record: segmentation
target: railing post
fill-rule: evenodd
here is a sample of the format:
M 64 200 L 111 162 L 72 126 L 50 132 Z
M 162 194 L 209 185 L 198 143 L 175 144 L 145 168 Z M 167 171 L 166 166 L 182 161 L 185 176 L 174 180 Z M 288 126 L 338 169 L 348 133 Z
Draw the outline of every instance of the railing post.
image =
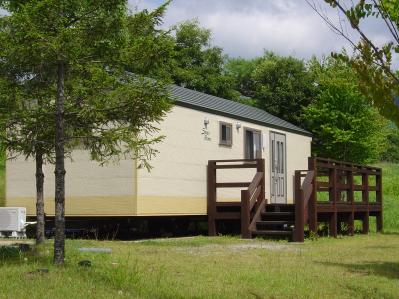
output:
M 362 232 L 366 234 L 369 233 L 369 184 L 369 178 L 367 173 L 362 173 L 362 204 L 366 205 L 366 210 L 363 214 L 362 220 Z M 362 170 L 364 171 L 363 167 Z
M 334 166 L 334 167 L 330 169 L 329 180 L 330 191 L 329 192 L 329 202 L 333 204 L 333 210 L 330 216 L 329 227 L 329 232 L 333 237 L 337 237 L 337 215 L 336 204 L 338 195 L 337 188 L 337 169 L 335 165 Z
M 215 222 L 216 214 L 216 162 L 212 161 L 208 161 L 207 174 L 207 203 L 208 225 L 208 235 L 211 236 L 216 236 L 217 232 L 216 231 L 216 220 Z
M 313 186 L 312 194 L 311 195 L 309 201 L 309 229 L 315 234 L 317 234 L 318 230 L 317 209 L 317 161 L 315 157 L 309 157 L 308 162 L 308 169 L 314 171 Z
M 350 202 L 351 206 L 351 211 L 349 216 L 348 217 L 348 225 L 349 233 L 350 235 L 354 235 L 354 180 L 353 176 L 354 170 L 353 164 L 351 167 L 351 171 L 347 172 L 347 183 L 349 186 L 349 188 L 347 194 L 348 201 Z
M 241 234 L 242 238 L 248 239 L 252 237 L 252 235 L 249 227 L 250 225 L 250 211 L 249 194 L 248 190 L 242 190 L 241 193 Z
M 259 201 L 257 202 L 260 203 L 265 197 L 265 160 L 263 159 L 259 159 L 257 162 L 257 172 L 262 172 L 263 174 L 263 179 L 261 181 L 261 197 Z
M 295 171 L 295 219 L 294 240 L 296 242 L 304 242 L 304 227 L 305 223 L 304 219 L 305 217 L 304 196 L 303 192 L 301 189 L 301 172 L 299 171 Z
M 383 170 L 379 169 L 376 175 L 376 202 L 379 203 L 380 207 L 380 210 L 376 217 L 377 232 L 379 232 L 383 230 L 383 211 L 382 204 L 383 206 L 382 189 L 382 171 Z

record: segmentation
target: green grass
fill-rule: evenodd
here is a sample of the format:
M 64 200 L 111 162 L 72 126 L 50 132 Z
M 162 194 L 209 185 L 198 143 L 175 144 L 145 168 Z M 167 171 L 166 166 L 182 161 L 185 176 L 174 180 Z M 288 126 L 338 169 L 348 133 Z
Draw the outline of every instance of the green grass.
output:
M 257 240 L 244 241 L 236 238 L 222 237 L 211 238 L 203 237 L 155 240 L 142 242 L 96 241 L 67 240 L 67 250 L 66 265 L 58 268 L 51 264 L 52 251 L 50 242 L 35 253 L 22 254 L 17 251 L 0 251 L 0 298 L 212 298 L 399 298 L 399 263 L 398 259 L 399 243 L 398 235 L 371 234 L 367 236 L 344 237 L 337 239 L 322 238 L 316 241 L 307 241 L 303 244 Z M 112 254 L 85 253 L 79 252 L 78 247 L 89 247 L 99 246 L 112 248 Z M 78 266 L 78 262 L 85 259 L 92 261 L 92 266 L 87 268 Z M 40 274 L 34 270 L 45 267 L 49 269 L 49 274 Z
M 381 164 L 383 171 L 384 205 L 384 225 L 386 234 L 357 235 L 353 237 L 321 238 L 301 244 L 255 240 L 246 241 L 230 237 L 209 238 L 205 237 L 153 240 L 137 242 L 67 240 L 66 244 L 67 250 L 66 265 L 62 267 L 52 266 L 52 242 L 48 241 L 45 245 L 26 254 L 8 247 L 0 248 L 0 298 L 177 298 L 399 298 L 399 205 L 398 201 L 399 187 L 399 165 Z M 78 251 L 78 247 L 108 247 L 113 249 L 112 254 L 84 253 Z M 87 268 L 78 266 L 78 262 L 85 259 L 92 261 L 92 266 Z M 35 270 L 48 267 L 49 273 L 40 273 Z M 4 183 L 0 183 L 0 193 L 4 194 Z M 4 170 L 0 170 L 0 179 L 4 177 Z
M 383 168 L 383 197 L 384 219 L 384 231 L 389 232 L 399 232 L 399 164 L 381 163 L 377 166 Z
M 0 207 L 5 205 L 5 158 L 4 153 L 1 153 L 0 151 Z

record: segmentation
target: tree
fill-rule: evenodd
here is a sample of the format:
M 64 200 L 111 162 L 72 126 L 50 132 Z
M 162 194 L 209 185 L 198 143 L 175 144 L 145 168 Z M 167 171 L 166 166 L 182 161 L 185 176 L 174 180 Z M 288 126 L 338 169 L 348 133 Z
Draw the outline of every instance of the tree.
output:
M 158 142 L 161 138 L 149 138 L 158 129 L 153 125 L 160 121 L 169 108 L 168 95 L 163 85 L 151 80 L 128 74 L 120 64 L 130 41 L 125 29 L 126 19 L 126 1 L 91 2 L 42 0 L 18 2 L 1 0 L 0 4 L 13 14 L 6 20 L 2 38 L 6 42 L 7 54 L 0 59 L 4 63 L 3 70 L 9 70 L 1 77 L 7 84 L 17 85 L 19 90 L 25 90 L 27 96 L 20 103 L 33 102 L 37 101 L 37 96 L 25 87 L 31 82 L 40 82 L 41 90 L 45 91 L 44 101 L 53 109 L 52 114 L 43 113 L 35 116 L 32 109 L 23 105 L 17 109 L 24 117 L 19 119 L 24 129 L 26 124 L 26 117 L 33 119 L 43 115 L 55 119 L 51 141 L 55 155 L 56 195 L 54 257 L 54 262 L 61 265 L 64 261 L 65 219 L 64 215 L 65 195 L 65 150 L 72 146 L 79 140 L 90 150 L 93 159 L 104 160 L 114 155 L 131 153 L 134 157 L 147 163 L 146 159 L 154 154 L 151 144 Z M 34 111 L 40 110 L 43 104 L 38 102 Z M 3 121 L 7 128 L 15 122 Z
M 44 74 L 40 77 L 33 78 L 28 76 L 26 72 L 22 70 L 29 62 L 20 59 L 18 53 L 22 52 L 18 45 L 13 43 L 15 35 L 11 30 L 10 17 L 4 17 L 0 19 L 0 44 L 4 47 L 0 47 L 0 141 L 2 145 L 11 157 L 22 155 L 26 157 L 30 157 L 36 160 L 36 213 L 37 217 L 36 236 L 36 244 L 44 243 L 45 235 L 43 186 L 44 184 L 43 164 L 47 161 L 52 161 L 54 157 L 54 146 L 51 140 L 54 130 L 47 124 L 53 122 L 53 105 L 50 104 L 47 98 L 46 80 Z M 30 79 L 24 79 L 24 75 Z
M 252 77 L 253 72 L 263 59 L 259 57 L 254 59 L 234 58 L 228 60 L 225 66 L 225 71 L 227 75 L 232 79 L 233 85 L 234 90 L 238 93 L 233 99 L 244 103 L 252 106 L 256 106 L 255 93 L 255 83 Z
M 198 20 L 186 21 L 172 28 L 175 34 L 174 63 L 172 70 L 172 79 L 176 84 L 186 86 L 186 87 L 210 94 L 226 98 L 230 98 L 234 97 L 232 89 L 232 83 L 229 77 L 225 75 L 224 71 L 225 57 L 221 48 L 211 45 L 211 31 L 200 27 Z
M 255 88 L 254 93 L 254 98 L 256 98 L 258 107 L 272 114 L 299 126 L 302 126 L 301 119 L 301 115 L 302 107 L 305 107 L 311 103 L 315 93 L 315 88 L 313 79 L 310 73 L 308 72 L 304 62 L 292 57 L 281 57 L 269 52 L 267 52 L 253 71 L 251 77 Z
M 353 70 L 342 63 L 333 59 L 329 59 L 321 64 L 314 60 L 312 66 L 312 70 L 316 75 L 319 92 L 314 102 L 307 107 L 304 108 L 304 112 L 302 117 L 307 127 L 313 134 L 313 145 L 312 150 L 314 155 L 331 158 L 339 160 L 350 161 L 360 163 L 367 163 L 376 161 L 379 157 L 385 146 L 385 130 L 387 123 L 385 119 L 381 117 L 376 109 L 371 107 L 364 96 L 360 92 L 357 75 Z
M 361 0 L 354 2 L 347 2 L 336 0 L 324 0 L 327 4 L 336 9 L 341 16 L 338 24 L 329 19 L 327 15 L 323 13 L 321 7 L 316 5 L 314 1 L 306 0 L 313 9 L 324 19 L 331 29 L 346 39 L 350 43 L 355 55 L 349 55 L 345 52 L 334 55 L 349 64 L 356 72 L 360 80 L 359 86 L 362 92 L 366 97 L 379 111 L 384 116 L 399 125 L 399 106 L 394 104 L 394 96 L 399 95 L 399 73 L 393 70 L 393 61 L 399 53 L 399 0 L 370 0 L 372 1 Z M 371 19 L 375 19 L 385 26 L 386 32 L 390 37 L 390 41 L 381 45 L 365 31 L 362 25 Z M 344 17 L 347 19 L 353 31 L 360 37 L 360 41 L 355 41 L 353 36 L 343 22 Z
M 134 14 L 127 16 L 127 30 L 130 37 L 126 48 L 122 57 L 126 70 L 136 74 L 144 75 L 153 78 L 162 79 L 163 81 L 172 82 L 171 74 L 173 73 L 175 48 L 175 39 L 169 32 L 158 27 L 163 23 L 163 18 L 170 1 L 166 1 L 165 3 L 151 12 L 147 10 L 135 11 Z

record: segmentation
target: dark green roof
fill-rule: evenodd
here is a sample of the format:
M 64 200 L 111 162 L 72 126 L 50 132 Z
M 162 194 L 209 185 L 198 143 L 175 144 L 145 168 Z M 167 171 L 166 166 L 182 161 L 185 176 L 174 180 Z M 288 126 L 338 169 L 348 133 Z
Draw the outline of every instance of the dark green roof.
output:
M 210 95 L 175 85 L 171 85 L 171 92 L 176 104 L 177 105 L 193 109 L 229 117 L 282 130 L 292 132 L 303 135 L 311 136 L 311 133 L 286 121 L 272 115 L 260 109 L 233 101 Z

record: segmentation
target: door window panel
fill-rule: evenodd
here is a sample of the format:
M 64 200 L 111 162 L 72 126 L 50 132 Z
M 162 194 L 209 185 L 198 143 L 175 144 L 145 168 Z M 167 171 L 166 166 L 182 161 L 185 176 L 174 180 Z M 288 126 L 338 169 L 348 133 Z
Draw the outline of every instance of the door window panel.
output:
M 245 159 L 259 159 L 263 156 L 261 151 L 262 147 L 261 136 L 260 132 L 250 130 L 246 130 L 245 133 Z

